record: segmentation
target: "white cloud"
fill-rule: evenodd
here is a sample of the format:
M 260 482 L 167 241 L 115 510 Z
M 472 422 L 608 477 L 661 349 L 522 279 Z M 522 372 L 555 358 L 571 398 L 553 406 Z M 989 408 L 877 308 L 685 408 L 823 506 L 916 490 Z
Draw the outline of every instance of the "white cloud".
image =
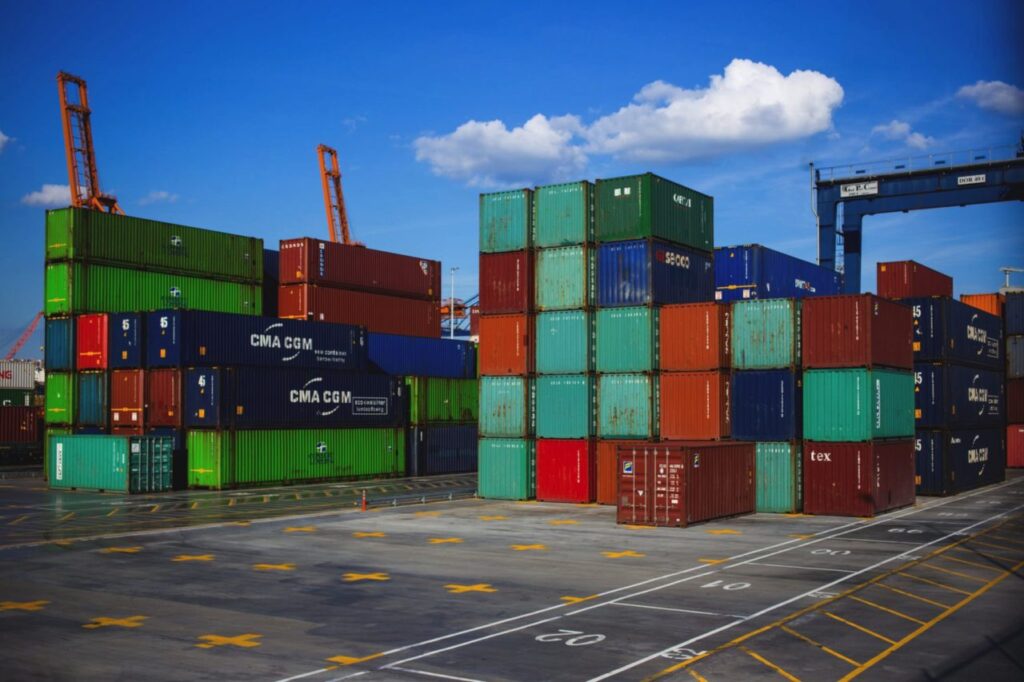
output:
M 964 86 L 958 90 L 957 97 L 973 100 L 979 107 L 1008 115 L 1019 115 L 1024 114 L 1024 90 L 1001 81 L 982 81 L 978 80 L 974 85 Z
M 0 152 L 2 152 L 6 144 L 10 142 L 12 138 L 6 135 L 0 130 Z
M 872 130 L 872 135 L 879 135 L 884 138 L 890 140 L 903 142 L 907 146 L 916 149 L 924 149 L 934 144 L 936 140 L 932 137 L 926 136 L 918 132 L 912 131 L 910 124 L 904 121 L 894 119 L 888 123 L 875 126 Z
M 179 199 L 179 195 L 162 190 L 155 190 L 138 200 L 139 205 L 147 205 L 157 203 L 174 203 Z
M 69 185 L 49 184 L 43 184 L 41 189 L 30 193 L 21 198 L 21 202 L 25 205 L 51 208 L 56 207 L 65 207 L 71 204 L 70 189 Z

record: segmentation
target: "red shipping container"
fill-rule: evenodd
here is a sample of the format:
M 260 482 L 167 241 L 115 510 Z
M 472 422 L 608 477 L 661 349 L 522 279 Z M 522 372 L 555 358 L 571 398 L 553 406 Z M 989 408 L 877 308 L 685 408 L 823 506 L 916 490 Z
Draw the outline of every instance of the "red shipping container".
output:
M 480 336 L 478 354 L 479 375 L 526 375 L 532 373 L 534 368 L 534 353 L 533 346 L 535 317 L 526 315 L 502 315 L 498 316 L 480 316 Z
M 659 432 L 662 439 L 673 440 L 717 440 L 729 437 L 731 430 L 730 377 L 728 371 L 711 371 L 707 372 L 665 372 L 660 375 L 659 401 Z
M 376 332 L 435 338 L 440 338 L 440 307 L 438 302 L 301 284 L 278 287 L 279 316 L 283 318 L 299 319 L 364 326 L 371 332 Z
M 141 429 L 144 422 L 144 412 L 146 400 L 145 385 L 146 371 L 141 369 L 111 371 L 110 391 L 111 427 L 116 430 L 127 428 L 134 429 Z
M 594 502 L 596 481 L 595 442 L 587 440 L 540 439 L 536 444 L 536 499 L 549 502 L 589 503 Z
M 1006 404 L 1007 422 L 1013 424 L 1020 423 L 1024 423 L 1024 379 L 1008 379 L 1006 382 Z
M 128 436 L 145 435 L 147 430 L 141 425 L 135 427 L 125 426 L 113 428 L 110 431 L 111 435 Z
M 534 294 L 534 252 L 530 250 L 480 255 L 479 282 L 479 305 L 481 313 L 485 315 L 533 312 L 535 303 Z
M 180 369 L 162 369 L 149 370 L 146 385 L 146 426 L 181 426 L 182 420 L 182 377 Z
M 994 292 L 993 294 L 961 294 L 960 300 L 964 303 L 981 310 L 1001 318 L 1001 320 L 1004 316 L 1005 295 Z
M 915 448 L 913 440 L 887 440 L 866 442 L 805 442 L 803 447 L 804 513 L 824 515 L 870 517 L 878 513 L 914 504 L 915 498 Z
M 280 284 L 311 284 L 439 301 L 441 293 L 441 262 L 357 246 L 308 238 L 280 240 Z
M 909 307 L 869 294 L 806 298 L 802 304 L 802 352 L 804 368 L 886 367 L 913 369 L 913 316 Z
M 683 527 L 693 523 L 754 512 L 756 495 L 754 482 L 755 444 L 743 442 L 663 442 L 640 449 L 624 446 L 619 449 L 619 491 L 617 503 L 617 522 L 627 524 Z
M 1024 468 L 1024 424 L 1012 424 L 1007 427 L 1007 438 L 1006 442 L 1007 450 L 1007 461 L 1006 466 L 1012 468 Z
M 631 448 L 641 447 L 650 447 L 650 442 L 637 440 L 598 440 L 596 446 L 596 503 L 606 505 L 616 505 L 618 488 L 618 450 L 620 446 Z
M 660 312 L 660 369 L 665 370 L 710 370 L 730 367 L 731 311 L 729 304 L 704 303 L 663 306 Z
M 32 444 L 41 442 L 40 433 L 41 414 L 39 408 L 22 406 L 6 405 L 0 407 L 0 443 L 13 444 Z
M 79 370 L 106 369 L 108 365 L 108 314 L 88 314 L 78 316 L 75 321 L 76 329 L 76 368 Z
M 877 292 L 880 297 L 891 299 L 938 296 L 953 297 L 953 281 L 951 277 L 913 261 L 896 261 L 877 264 Z

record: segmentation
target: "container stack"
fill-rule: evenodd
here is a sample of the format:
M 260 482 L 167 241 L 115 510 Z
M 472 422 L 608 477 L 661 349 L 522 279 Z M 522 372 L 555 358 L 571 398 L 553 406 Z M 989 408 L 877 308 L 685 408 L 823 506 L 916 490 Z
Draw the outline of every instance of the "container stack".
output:
M 1005 348 L 1007 377 L 1006 387 L 1007 435 L 1007 466 L 1018 468 L 1024 467 L 1024 292 L 1014 292 L 1006 295 L 1004 320 L 1005 324 L 1006 344 Z
M 34 390 L 36 363 L 31 361 L 4 360 L 0 362 L 0 466 L 33 464 L 41 462 L 42 422 L 42 409 L 36 406 Z

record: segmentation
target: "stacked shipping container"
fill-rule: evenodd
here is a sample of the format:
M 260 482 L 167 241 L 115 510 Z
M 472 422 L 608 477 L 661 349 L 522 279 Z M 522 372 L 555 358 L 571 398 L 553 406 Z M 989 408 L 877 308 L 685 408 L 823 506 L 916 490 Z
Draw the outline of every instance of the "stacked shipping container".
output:
M 41 462 L 42 420 L 42 409 L 36 406 L 35 397 L 35 375 L 36 363 L 29 361 L 6 361 L 0 361 L 0 466 L 31 464 Z

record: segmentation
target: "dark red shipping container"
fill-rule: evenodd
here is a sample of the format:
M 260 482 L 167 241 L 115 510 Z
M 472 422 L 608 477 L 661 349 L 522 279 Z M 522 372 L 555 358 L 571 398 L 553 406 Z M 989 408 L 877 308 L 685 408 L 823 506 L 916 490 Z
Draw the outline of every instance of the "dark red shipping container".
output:
M 755 444 L 743 442 L 702 442 L 669 441 L 644 447 L 620 446 L 618 467 L 619 483 L 617 522 L 627 524 L 683 527 L 693 523 L 755 512 L 755 496 L 754 482 Z
M 75 321 L 76 327 L 76 369 L 81 370 L 104 369 L 108 368 L 108 314 L 88 314 L 78 316 Z
M 1024 378 L 1020 379 L 1007 379 L 1006 384 L 1006 406 L 1007 422 L 1013 424 L 1024 423 Z
M 180 427 L 182 423 L 182 373 L 180 369 L 162 369 L 150 370 L 147 377 L 146 386 L 146 426 L 173 426 Z
M 438 302 L 301 284 L 295 284 L 279 287 L 279 316 L 283 318 L 299 319 L 364 326 L 371 332 L 375 332 L 435 338 L 440 337 L 440 308 Z
M 535 317 L 526 315 L 513 315 L 481 316 L 478 356 L 479 375 L 526 375 L 532 373 L 534 368 L 534 359 Z
M 642 447 L 651 443 L 638 440 L 598 440 L 596 446 L 596 503 L 606 505 L 616 505 L 618 488 L 618 446 L 637 447 Z
M 141 369 L 131 369 L 129 370 L 115 370 L 111 372 L 110 389 L 110 407 L 111 411 L 110 424 L 113 429 L 142 429 L 144 422 L 145 406 L 146 400 L 145 385 L 146 371 Z
M 312 284 L 439 301 L 441 293 L 441 262 L 378 250 L 309 238 L 280 240 L 280 284 Z
M 910 308 L 870 294 L 806 298 L 802 304 L 802 352 L 804 368 L 887 367 L 906 369 L 913 369 L 913 316 Z
M 662 372 L 659 381 L 659 434 L 662 439 L 702 441 L 729 438 L 731 431 L 730 376 L 728 371 L 708 371 L 704 372 Z
M 938 296 L 953 297 L 953 281 L 951 277 L 913 261 L 896 261 L 877 264 L 877 292 L 880 297 L 891 299 Z
M 596 476 L 596 447 L 594 441 L 584 440 L 556 440 L 540 439 L 536 445 L 536 498 L 542 501 L 553 502 L 592 503 L 595 498 Z
M 146 429 L 141 425 L 135 427 L 125 426 L 113 428 L 110 431 L 111 435 L 129 436 L 136 435 L 146 435 Z
M 659 324 L 660 348 L 660 369 L 665 370 L 710 370 L 730 367 L 731 311 L 729 304 L 713 303 L 696 303 L 694 304 L 668 305 L 661 308 Z
M 1012 424 L 1007 427 L 1007 461 L 1006 466 L 1012 468 L 1024 468 L 1024 424 Z
M 817 442 L 805 441 L 803 451 L 804 513 L 824 515 L 870 517 L 882 512 L 910 505 L 915 502 L 915 446 L 913 440 L 881 440 L 868 442 Z
M 39 408 L 22 406 L 6 405 L 0 407 L 0 443 L 15 444 L 30 444 L 40 442 L 40 428 L 41 414 Z
M 479 284 L 479 306 L 483 315 L 495 314 L 528 313 L 533 311 L 535 303 L 534 290 L 534 251 L 515 251 L 480 255 Z

